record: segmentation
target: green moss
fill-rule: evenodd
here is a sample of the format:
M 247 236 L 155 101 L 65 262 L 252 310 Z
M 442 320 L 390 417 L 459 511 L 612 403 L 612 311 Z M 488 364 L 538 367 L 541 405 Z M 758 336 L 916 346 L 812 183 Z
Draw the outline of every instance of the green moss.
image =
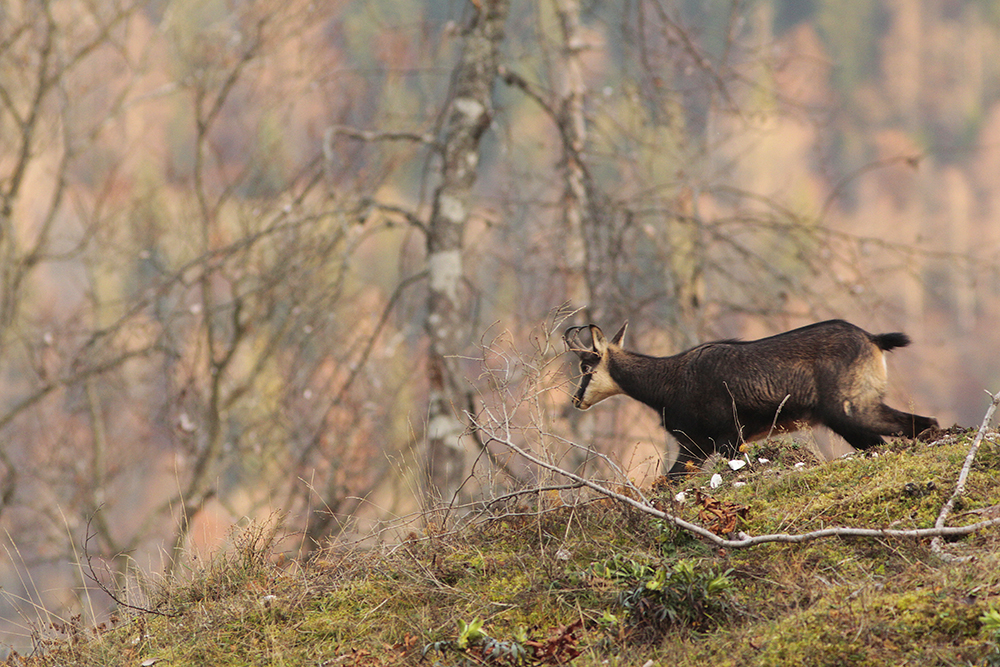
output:
M 920 590 L 886 595 L 870 590 L 856 597 L 846 590 L 839 590 L 802 612 L 776 623 L 764 639 L 758 664 L 817 665 L 851 664 L 855 665 L 924 664 L 943 661 L 957 663 L 975 659 L 981 652 L 979 616 L 983 613 L 982 605 L 966 603 L 932 591 Z
M 902 452 L 880 447 L 875 456 L 856 456 L 798 470 L 788 466 L 766 466 L 762 471 L 744 476 L 748 485 L 737 490 L 720 489 L 716 497 L 751 506 L 751 518 L 745 530 L 753 534 L 813 530 L 832 525 L 854 525 L 915 528 L 932 526 L 944 501 L 950 493 L 967 452 L 968 442 L 964 440 L 950 445 L 937 445 L 914 449 L 904 443 Z M 990 466 L 989 459 L 997 457 L 995 453 L 984 450 L 979 465 L 973 467 L 962 507 L 967 510 L 995 503 L 1000 482 L 1000 466 Z

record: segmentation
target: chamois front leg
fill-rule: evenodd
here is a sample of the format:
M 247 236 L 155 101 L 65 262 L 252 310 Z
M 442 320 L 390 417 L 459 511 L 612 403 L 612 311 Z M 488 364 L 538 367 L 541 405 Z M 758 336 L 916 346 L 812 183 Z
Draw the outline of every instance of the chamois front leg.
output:
M 665 475 L 670 479 L 680 479 L 691 473 L 699 470 L 704 463 L 707 457 L 704 446 L 693 443 L 685 443 L 682 439 L 684 435 L 675 435 L 678 443 L 678 454 L 676 459 L 670 469 Z M 713 448 L 709 448 L 710 453 Z
M 938 426 L 937 419 L 900 411 L 883 404 L 879 404 L 876 409 L 878 419 L 881 433 L 888 435 L 901 435 L 908 437 L 915 438 L 925 431 Z

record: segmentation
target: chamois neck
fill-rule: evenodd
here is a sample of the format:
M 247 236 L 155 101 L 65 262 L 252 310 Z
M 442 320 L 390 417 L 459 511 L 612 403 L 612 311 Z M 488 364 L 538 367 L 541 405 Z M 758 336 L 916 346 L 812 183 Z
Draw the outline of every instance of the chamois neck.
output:
M 622 350 L 618 350 L 609 357 L 609 372 L 623 392 L 634 399 L 658 409 L 674 387 L 674 377 L 677 371 L 677 357 L 658 357 Z

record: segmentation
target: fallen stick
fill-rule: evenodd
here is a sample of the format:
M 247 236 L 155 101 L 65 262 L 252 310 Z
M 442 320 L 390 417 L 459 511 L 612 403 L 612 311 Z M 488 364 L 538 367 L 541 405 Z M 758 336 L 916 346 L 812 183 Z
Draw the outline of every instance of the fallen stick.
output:
M 992 401 L 986 412 L 984 418 L 967 455 L 952 494 L 941 510 L 935 523 L 935 528 L 943 528 L 946 520 L 950 515 L 958 499 L 964 492 L 967 479 L 973 462 L 990 424 L 993 415 L 1000 403 L 1000 392 L 993 394 L 988 393 L 991 397 Z M 956 557 L 944 553 L 942 536 L 937 536 L 932 540 L 931 547 L 933 552 L 942 557 L 949 560 L 955 560 Z
M 528 461 L 565 477 L 600 494 L 627 504 L 642 512 L 671 523 L 678 527 L 695 534 L 722 548 L 745 548 L 766 543 L 801 543 L 828 537 L 846 537 L 932 539 L 932 549 L 943 558 L 957 560 L 944 552 L 941 546 L 944 537 L 962 537 L 990 527 L 1000 525 L 1000 517 L 964 526 L 944 526 L 957 498 L 963 490 L 972 462 L 981 443 L 993 414 L 1000 403 L 1000 391 L 995 396 L 991 394 L 993 400 L 963 466 L 955 492 L 943 508 L 933 528 L 908 529 L 835 527 L 797 534 L 784 533 L 750 536 L 740 532 L 740 539 L 725 539 L 700 526 L 658 509 L 647 502 L 614 491 L 601 484 L 594 482 L 546 461 L 532 454 L 512 441 L 509 428 L 503 429 L 507 433 L 501 434 L 495 422 L 479 423 L 472 415 L 468 415 L 475 427 L 481 430 L 487 437 L 487 443 L 492 442 L 505 446 Z

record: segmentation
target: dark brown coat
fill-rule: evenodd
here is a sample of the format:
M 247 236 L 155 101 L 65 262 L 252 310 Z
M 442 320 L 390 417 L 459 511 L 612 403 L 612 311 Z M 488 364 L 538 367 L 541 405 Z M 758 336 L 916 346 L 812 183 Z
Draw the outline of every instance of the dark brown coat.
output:
M 609 343 L 597 326 L 571 327 L 563 338 L 580 359 L 580 384 L 573 403 L 583 410 L 610 396 L 623 393 L 658 411 L 663 427 L 677 438 L 681 451 L 668 474 L 677 475 L 687 471 L 689 462 L 699 466 L 714 451 L 735 458 L 740 444 L 768 434 L 772 429 L 787 431 L 818 423 L 828 427 L 857 449 L 865 449 L 883 442 L 883 435 L 915 436 L 937 424 L 936 419 L 898 411 L 884 404 L 887 382 L 884 352 L 910 344 L 905 333 L 871 334 L 843 320 L 830 320 L 755 341 L 724 340 L 704 344 L 673 356 L 655 357 L 628 351 L 621 346 L 627 323 Z M 588 327 L 594 340 L 589 348 L 580 342 L 579 331 Z

